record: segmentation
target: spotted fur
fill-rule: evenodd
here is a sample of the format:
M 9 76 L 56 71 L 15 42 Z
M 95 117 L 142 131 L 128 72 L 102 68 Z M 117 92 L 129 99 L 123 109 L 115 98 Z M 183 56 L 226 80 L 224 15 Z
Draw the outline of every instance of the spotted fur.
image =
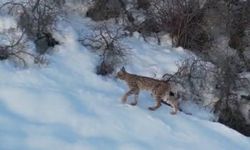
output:
M 162 100 L 166 102 L 172 106 L 173 108 L 173 112 L 172 110 L 171 114 L 176 114 L 178 110 L 178 101 L 175 94 L 171 91 L 171 87 L 169 83 L 165 81 L 138 75 L 129 73 L 126 71 L 124 67 L 117 73 L 116 77 L 126 82 L 129 88 L 128 92 L 125 93 L 122 99 L 123 104 L 124 103 L 128 102 L 127 101 L 128 96 L 133 95 L 135 96 L 134 101 L 130 104 L 135 106 L 138 102 L 138 97 L 141 90 L 145 90 L 150 91 L 152 96 L 155 98 L 156 102 L 155 106 L 148 107 L 148 109 L 153 111 L 160 107 L 161 106 L 161 102 Z

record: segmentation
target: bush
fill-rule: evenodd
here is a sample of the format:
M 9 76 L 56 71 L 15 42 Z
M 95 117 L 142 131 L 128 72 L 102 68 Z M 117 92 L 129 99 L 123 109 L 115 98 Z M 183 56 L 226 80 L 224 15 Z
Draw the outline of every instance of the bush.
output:
M 111 18 L 115 18 L 119 16 L 120 15 L 122 10 L 121 5 L 119 1 L 120 0 L 95 0 L 93 6 L 89 8 L 89 9 L 86 14 L 86 16 L 91 18 L 96 21 L 101 21 L 106 20 Z
M 147 10 L 150 6 L 150 0 L 137 0 L 137 9 L 142 9 Z
M 228 23 L 228 30 L 230 39 L 228 44 L 229 44 L 230 47 L 236 49 L 238 54 L 238 55 L 243 63 L 245 70 L 249 70 L 250 68 L 250 60 L 244 53 L 249 45 L 248 43 L 250 39 L 250 36 L 247 35 L 246 32 L 250 26 L 250 10 L 249 6 L 250 2 L 239 1 L 233 2 L 235 1 L 229 1 L 228 3 L 229 15 L 230 17 Z
M 214 76 L 217 69 L 211 62 L 202 60 L 203 59 L 195 58 L 191 57 L 182 61 L 179 65 L 178 70 L 175 74 L 164 74 L 163 76 L 163 80 L 174 82 L 177 86 L 180 91 L 184 96 L 186 100 L 191 100 L 195 102 L 196 103 L 203 105 L 212 104 L 214 100 L 212 99 L 208 99 L 206 96 L 215 92 L 213 87 L 214 87 L 216 83 L 215 80 Z
M 138 7 L 145 7 L 140 13 L 144 14 L 143 21 L 141 17 L 140 17 L 135 21 L 127 27 L 131 32 L 137 31 L 143 35 L 144 39 L 148 36 L 156 36 L 157 40 L 160 45 L 160 39 L 158 33 L 162 32 L 165 33 L 169 33 L 173 41 L 173 46 L 177 47 L 181 46 L 188 49 L 203 51 L 204 49 L 207 50 L 211 45 L 212 38 L 205 28 L 204 23 L 204 15 L 205 9 L 201 8 L 198 0 L 151 0 L 147 1 L 137 1 Z
M 210 43 L 210 37 L 209 35 L 204 28 L 203 23 L 204 9 L 200 8 L 199 1 L 195 0 L 177 0 L 175 1 L 165 0 L 163 4 L 159 3 L 154 3 L 153 8 L 153 12 L 156 12 L 156 16 L 160 17 L 159 18 L 159 23 L 161 27 L 164 31 L 168 32 L 173 40 L 173 45 L 177 47 L 181 46 L 185 48 L 195 50 L 199 50 L 201 51 L 208 48 Z
M 96 73 L 102 75 L 107 75 L 112 73 L 116 67 L 123 63 L 126 59 L 127 52 L 127 48 L 122 44 L 121 44 L 119 40 L 124 37 L 123 29 L 121 28 L 112 28 L 112 26 L 108 27 L 107 23 L 103 23 L 93 28 L 95 29 L 93 29 L 94 34 L 86 37 L 80 40 L 82 44 L 89 47 L 98 54 L 99 54 L 100 58 L 100 63 L 97 67 L 97 69 Z
M 229 107 L 226 107 L 220 111 L 219 119 L 218 120 L 219 122 L 224 124 L 234 129 L 247 136 L 250 136 L 250 125 L 246 123 L 246 121 L 239 109 L 239 107 L 236 108 L 238 109 L 233 109 Z
M 245 105 L 239 95 L 239 91 L 247 89 L 249 89 L 250 85 L 250 83 L 248 79 L 241 76 L 240 74 L 242 65 L 240 64 L 239 57 L 237 57 L 237 54 L 226 56 L 225 54 L 224 57 L 220 57 L 220 61 L 217 61 L 218 70 L 216 74 L 216 84 L 217 82 L 216 89 L 219 94 L 219 100 L 216 104 L 214 109 L 219 118 L 218 121 L 240 132 L 245 135 L 250 135 L 249 129 L 250 125 L 246 123 L 245 117 L 240 110 L 242 105 Z
M 238 56 L 236 52 L 231 48 L 232 52 L 228 52 L 221 51 L 217 49 L 215 51 L 217 55 L 212 55 L 212 58 L 206 58 L 210 61 L 205 61 L 201 59 L 194 58 L 183 61 L 179 67 L 178 71 L 174 75 L 166 74 L 163 77 L 164 80 L 174 82 L 181 91 L 185 98 L 185 99 L 189 99 L 194 101 L 202 106 L 208 107 L 214 110 L 214 112 L 218 117 L 218 121 L 240 132 L 245 135 L 250 135 L 250 126 L 246 120 L 248 116 L 242 113 L 242 106 L 247 104 L 244 99 L 249 99 L 249 96 L 245 96 L 239 95 L 239 91 L 249 91 L 250 86 L 250 82 L 248 78 L 246 78 L 240 74 L 240 69 L 241 63 Z M 206 96 L 212 94 L 208 97 Z
M 34 60 L 32 61 L 39 64 L 43 63 L 40 57 L 27 50 L 28 48 L 27 39 L 24 38 L 24 32 L 21 32 L 17 29 L 11 28 L 7 30 L 5 30 L 1 33 L 0 33 L 3 39 L 4 38 L 8 40 L 4 43 L 1 43 L 0 46 L 0 61 L 9 60 L 9 61 L 14 63 L 17 66 L 27 67 L 29 60 Z
M 60 43 L 53 38 L 51 33 L 54 28 L 54 26 L 56 22 L 58 16 L 61 11 L 61 8 L 65 1 L 63 0 L 62 1 L 56 0 L 31 0 L 27 2 L 16 2 L 10 1 L 5 3 L 0 7 L 3 13 L 5 9 L 9 14 L 14 14 L 20 17 L 18 23 L 20 27 L 20 28 L 24 30 L 29 39 L 34 40 L 37 45 L 38 52 L 45 52 L 47 49 L 40 50 L 39 44 L 39 40 L 44 39 L 46 40 L 47 47 L 53 46 L 57 44 L 59 44 Z

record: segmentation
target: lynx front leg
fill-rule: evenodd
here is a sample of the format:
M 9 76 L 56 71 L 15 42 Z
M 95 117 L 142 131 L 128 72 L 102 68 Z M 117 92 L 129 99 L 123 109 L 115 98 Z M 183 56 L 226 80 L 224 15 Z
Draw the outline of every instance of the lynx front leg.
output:
M 132 89 L 130 90 L 124 95 L 122 99 L 122 103 L 126 103 L 127 101 L 128 96 L 129 96 L 136 93 L 136 91 L 139 91 L 135 89 Z
M 139 89 L 135 90 L 135 91 L 134 95 L 135 93 L 134 102 L 129 103 L 134 106 L 135 105 L 137 105 L 138 101 L 139 94 L 139 90 L 137 90 Z
M 147 108 L 152 111 L 153 111 L 160 107 L 161 105 L 161 97 L 157 96 L 156 101 L 156 105 L 152 107 Z
M 129 95 L 133 94 L 133 90 L 131 90 L 126 93 L 124 95 L 122 99 L 122 103 L 126 103 L 127 99 Z

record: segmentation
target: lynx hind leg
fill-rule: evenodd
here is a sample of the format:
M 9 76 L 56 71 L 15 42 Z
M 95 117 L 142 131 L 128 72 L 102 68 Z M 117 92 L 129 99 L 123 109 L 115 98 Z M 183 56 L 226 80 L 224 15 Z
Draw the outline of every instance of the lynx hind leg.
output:
M 148 107 L 149 110 L 153 111 L 160 107 L 161 105 L 161 97 L 160 96 L 156 96 L 156 105 L 151 107 Z
M 137 105 L 138 101 L 139 93 L 139 89 L 135 89 L 137 90 L 134 90 L 134 101 L 130 103 L 130 104 L 134 106 L 135 105 Z
M 133 95 L 133 90 L 128 90 L 130 91 L 126 92 L 122 98 L 122 103 L 126 103 L 127 101 L 128 95 L 129 97 L 132 93 Z

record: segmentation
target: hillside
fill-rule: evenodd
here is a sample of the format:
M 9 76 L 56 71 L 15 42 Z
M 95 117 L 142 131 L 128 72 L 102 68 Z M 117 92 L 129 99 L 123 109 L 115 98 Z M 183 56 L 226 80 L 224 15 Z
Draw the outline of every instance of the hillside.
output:
M 146 108 L 154 103 L 149 93 L 144 92 L 140 94 L 138 106 L 131 106 L 127 104 L 122 104 L 120 99 L 128 87 L 122 82 L 112 77 L 103 77 L 95 74 L 95 68 L 98 61 L 97 56 L 85 47 L 79 44 L 77 40 L 80 31 L 90 32 L 87 25 L 92 23 L 89 19 L 80 19 L 72 14 L 67 21 L 63 20 L 58 22 L 57 31 L 53 34 L 62 44 L 55 47 L 54 53 L 48 56 L 50 61 L 47 66 L 32 66 L 27 69 L 14 68 L 7 60 L 0 64 L 0 150 L 53 150 L 57 149 L 64 150 L 141 150 L 164 150 L 168 149 L 177 150 L 183 150 L 187 149 L 194 150 L 246 150 L 250 149 L 250 139 L 231 129 L 219 123 L 209 121 L 209 118 L 213 117 L 208 111 L 200 110 L 194 106 L 187 106 L 192 111 L 193 116 L 182 113 L 175 115 L 168 114 L 172 109 L 166 105 L 153 112 Z M 130 72 L 147 76 L 152 77 L 156 74 L 155 78 L 159 78 L 166 72 L 172 73 L 177 69 L 176 63 L 179 59 L 189 56 L 188 52 L 180 48 L 172 48 L 167 42 L 162 46 L 146 43 L 140 37 L 135 35 L 122 41 L 130 48 L 129 52 L 132 57 L 127 61 L 126 69 Z M 13 18 L 0 19 L 0 30 L 16 26 Z

